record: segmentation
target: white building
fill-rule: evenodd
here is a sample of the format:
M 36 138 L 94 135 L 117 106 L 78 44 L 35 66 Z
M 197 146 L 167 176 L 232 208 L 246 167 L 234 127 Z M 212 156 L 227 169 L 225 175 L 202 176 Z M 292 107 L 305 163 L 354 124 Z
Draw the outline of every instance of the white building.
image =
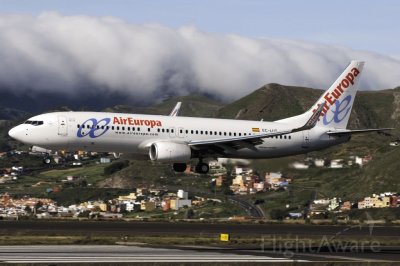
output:
M 188 192 L 186 192 L 183 190 L 178 190 L 177 197 L 181 199 L 188 199 Z
M 315 159 L 314 162 L 315 166 L 318 167 L 324 167 L 325 161 L 326 160 L 320 159 Z
M 303 170 L 310 168 L 308 167 L 310 166 L 306 164 L 301 162 L 295 162 L 291 164 L 291 167 L 296 169 Z

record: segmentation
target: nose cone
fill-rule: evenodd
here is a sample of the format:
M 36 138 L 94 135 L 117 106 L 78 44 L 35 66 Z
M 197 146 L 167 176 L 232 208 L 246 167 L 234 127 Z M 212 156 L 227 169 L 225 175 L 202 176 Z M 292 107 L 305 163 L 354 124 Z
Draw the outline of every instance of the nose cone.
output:
M 15 126 L 14 128 L 10 129 L 8 133 L 9 136 L 13 138 L 15 138 L 17 130 Z
M 22 141 L 22 139 L 24 132 L 22 128 L 21 129 L 21 125 L 15 127 L 10 130 L 9 129 L 8 135 L 13 138 L 19 141 Z

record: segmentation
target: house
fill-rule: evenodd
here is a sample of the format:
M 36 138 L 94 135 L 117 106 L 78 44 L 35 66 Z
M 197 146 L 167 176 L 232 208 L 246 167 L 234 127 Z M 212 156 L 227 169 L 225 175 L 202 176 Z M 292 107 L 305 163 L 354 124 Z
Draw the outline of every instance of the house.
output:
M 188 199 L 188 192 L 186 192 L 182 190 L 178 190 L 177 195 L 178 198 L 183 199 Z
M 136 200 L 137 197 L 135 192 L 133 192 L 128 195 L 124 196 L 120 196 L 118 197 L 118 201 L 127 201 L 134 200 L 132 201 Z
M 340 168 L 343 168 L 343 164 L 341 159 L 334 159 L 336 160 L 332 160 L 330 164 L 330 168 L 336 169 Z
M 324 167 L 325 163 L 325 160 L 323 159 L 315 159 L 314 161 L 314 165 L 317 167 Z
M 171 199 L 170 202 L 170 208 L 174 210 L 177 210 L 185 206 L 191 207 L 192 205 L 191 200 L 185 199 Z
M 349 201 L 345 201 L 340 208 L 341 211 L 347 211 L 351 210 L 351 202 Z
M 141 205 L 140 209 L 147 212 L 148 211 L 153 211 L 156 207 L 156 206 L 155 202 L 145 201 L 141 201 Z
M 306 164 L 302 162 L 295 162 L 290 165 L 290 166 L 295 169 L 301 170 L 305 170 L 309 168 L 309 165 Z
M 221 187 L 225 181 L 226 179 L 227 178 L 223 175 L 218 176 L 215 180 L 215 183 L 217 187 Z

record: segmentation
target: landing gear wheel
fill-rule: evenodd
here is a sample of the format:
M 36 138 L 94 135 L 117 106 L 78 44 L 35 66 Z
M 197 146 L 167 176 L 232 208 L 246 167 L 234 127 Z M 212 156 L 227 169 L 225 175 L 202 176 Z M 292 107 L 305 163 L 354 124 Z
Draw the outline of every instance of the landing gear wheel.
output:
M 49 156 L 45 156 L 43 159 L 43 163 L 46 164 L 50 164 L 51 162 L 51 157 Z
M 203 174 L 207 174 L 209 171 L 209 165 L 206 163 L 200 163 L 196 165 L 195 170 L 198 173 Z
M 174 163 L 173 166 L 173 170 L 176 172 L 180 172 L 180 173 L 185 171 L 187 167 L 187 164 L 185 163 Z

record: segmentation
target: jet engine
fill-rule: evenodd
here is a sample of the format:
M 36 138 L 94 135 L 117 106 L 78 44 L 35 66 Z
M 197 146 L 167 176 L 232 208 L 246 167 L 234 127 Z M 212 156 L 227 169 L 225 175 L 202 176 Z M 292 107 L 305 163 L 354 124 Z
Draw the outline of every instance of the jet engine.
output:
M 182 143 L 166 142 L 156 142 L 151 145 L 149 152 L 150 159 L 154 161 L 174 163 L 185 163 L 189 161 L 191 157 L 191 151 L 190 147 L 186 144 Z

